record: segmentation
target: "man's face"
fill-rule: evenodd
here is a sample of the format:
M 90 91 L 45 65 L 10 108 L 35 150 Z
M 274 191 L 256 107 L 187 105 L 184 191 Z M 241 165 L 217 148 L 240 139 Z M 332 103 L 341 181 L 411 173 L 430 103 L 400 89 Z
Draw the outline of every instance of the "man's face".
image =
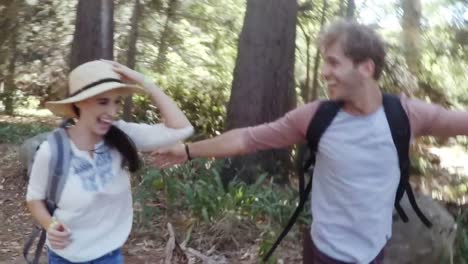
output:
M 361 65 L 355 65 L 351 59 L 345 55 L 342 47 L 339 41 L 334 42 L 336 43 L 322 49 L 324 61 L 322 68 L 321 75 L 326 82 L 330 99 L 339 100 L 345 100 L 356 96 L 356 93 L 362 88 L 365 77 L 360 70 Z

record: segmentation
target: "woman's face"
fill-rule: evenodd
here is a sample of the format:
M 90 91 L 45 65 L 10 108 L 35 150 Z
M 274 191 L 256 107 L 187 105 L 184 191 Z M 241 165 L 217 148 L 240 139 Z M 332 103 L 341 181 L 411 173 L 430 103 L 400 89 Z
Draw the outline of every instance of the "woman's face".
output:
M 104 136 L 109 130 L 113 122 L 116 118 L 119 111 L 121 107 L 122 101 L 122 93 L 117 90 L 112 90 L 107 92 L 100 94 L 82 101 L 75 104 L 79 109 L 80 113 L 79 122 L 89 128 L 91 132 L 99 136 Z

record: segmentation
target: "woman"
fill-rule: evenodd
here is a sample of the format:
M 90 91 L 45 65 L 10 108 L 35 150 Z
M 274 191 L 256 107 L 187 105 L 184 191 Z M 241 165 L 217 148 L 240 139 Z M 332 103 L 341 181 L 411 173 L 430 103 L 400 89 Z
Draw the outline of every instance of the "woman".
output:
M 48 213 L 45 203 L 47 188 L 48 167 L 51 151 L 47 141 L 43 143 L 37 152 L 32 168 L 26 197 L 29 210 L 33 216 L 47 232 L 47 243 L 49 250 L 49 263 L 124 263 L 120 249 L 129 235 L 132 223 L 133 213 L 129 173 L 137 170 L 140 166 L 137 151 L 151 151 L 163 146 L 171 145 L 190 136 L 193 132 L 193 128 L 183 113 L 172 100 L 155 85 L 147 81 L 143 75 L 116 62 L 102 60 L 89 62 L 81 65 L 71 72 L 69 78 L 69 97 L 63 100 L 46 103 L 46 107 L 58 116 L 76 119 L 76 124 L 66 130 L 71 148 L 70 167 L 63 190 L 53 217 Z M 149 92 L 154 104 L 158 107 L 165 122 L 154 125 L 130 123 L 116 120 L 122 97 L 137 92 Z

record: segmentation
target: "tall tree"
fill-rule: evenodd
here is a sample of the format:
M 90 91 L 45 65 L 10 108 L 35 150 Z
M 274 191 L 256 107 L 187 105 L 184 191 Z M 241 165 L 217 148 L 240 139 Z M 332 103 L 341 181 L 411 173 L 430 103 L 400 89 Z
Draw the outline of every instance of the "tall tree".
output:
M 306 74 L 304 82 L 300 84 L 300 90 L 301 96 L 304 101 L 308 101 L 310 96 L 311 84 L 311 75 L 312 57 L 311 52 L 313 40 L 312 35 L 312 29 L 311 25 L 313 20 L 313 16 L 311 14 L 315 12 L 313 2 L 309 0 L 301 4 L 298 9 L 298 17 L 297 24 L 303 36 L 305 43 L 305 74 Z
M 346 12 L 346 18 L 350 19 L 354 19 L 355 17 L 355 12 L 356 6 L 354 0 L 348 0 L 348 2 Z
M 401 19 L 401 23 L 403 31 L 403 50 L 406 61 L 410 72 L 416 76 L 419 74 L 420 68 L 420 56 L 421 34 L 421 29 L 420 25 L 421 21 L 421 13 L 422 11 L 421 0 L 401 0 L 401 4 L 403 11 L 403 15 Z
M 170 37 L 172 33 L 171 23 L 175 20 L 176 16 L 176 12 L 179 5 L 179 0 L 169 0 L 165 13 L 166 20 L 165 20 L 163 29 L 160 37 L 159 42 L 158 54 L 156 62 L 156 72 L 163 73 L 170 41 Z
M 301 30 L 301 31 L 304 36 L 306 49 L 306 77 L 303 85 L 301 85 L 301 94 L 302 98 L 305 102 L 309 100 L 310 88 L 310 79 L 311 79 L 310 75 L 311 61 L 311 36 L 310 32 L 307 32 L 304 27 L 300 21 L 298 21 L 298 25 Z
M 72 70 L 77 66 L 85 62 L 103 58 L 106 59 L 113 59 L 113 35 L 114 25 L 113 18 L 114 4 L 112 0 L 80 0 L 78 3 L 74 37 L 72 45 L 70 68 Z
M 137 44 L 139 29 L 139 19 L 141 15 L 141 5 L 140 0 L 135 0 L 134 6 L 131 19 L 131 30 L 129 38 L 129 42 L 127 54 L 127 67 L 134 69 L 136 65 L 137 48 Z M 123 111 L 123 119 L 127 121 L 131 121 L 133 102 L 131 96 L 128 96 L 125 100 Z
M 318 79 L 319 75 L 320 55 L 320 48 L 317 42 L 316 51 L 316 52 L 314 60 L 313 78 L 312 93 L 312 100 L 316 100 L 318 97 Z M 323 4 L 320 24 L 320 28 L 323 28 L 324 25 L 326 20 L 326 13 L 328 6 L 328 2 L 327 0 L 323 0 Z
M 343 18 L 345 16 L 345 12 L 346 0 L 340 0 L 338 14 L 338 16 L 342 16 Z
M 5 113 L 8 115 L 14 115 L 14 93 L 16 88 L 15 83 L 16 62 L 18 53 L 17 48 L 17 26 L 15 26 L 10 37 L 9 43 L 10 43 L 9 47 L 10 51 L 10 60 L 8 64 L 7 76 L 5 81 L 4 100 L 3 100 L 5 108 Z
M 295 106 L 294 76 L 295 42 L 298 5 L 296 1 L 288 0 L 248 0 L 244 24 L 240 35 L 238 51 L 230 100 L 228 105 L 226 130 L 255 125 L 275 120 L 290 110 Z M 287 175 L 287 169 L 291 168 L 290 159 L 290 149 L 272 150 L 233 159 L 229 167 L 222 175 L 225 182 L 230 179 L 237 173 L 240 178 L 248 182 L 254 181 L 258 167 L 270 173 L 280 175 L 285 179 Z
M 17 1 L 7 1 L 6 6 L 6 12 L 4 24 L 5 28 L 5 33 L 2 40 L 3 43 L 8 43 L 8 48 L 9 54 L 7 62 L 7 68 L 4 85 L 4 90 L 1 96 L 5 109 L 5 113 L 8 115 L 14 115 L 14 93 L 16 88 L 15 81 L 16 64 L 18 52 L 17 48 L 18 20 L 19 11 L 20 5 Z

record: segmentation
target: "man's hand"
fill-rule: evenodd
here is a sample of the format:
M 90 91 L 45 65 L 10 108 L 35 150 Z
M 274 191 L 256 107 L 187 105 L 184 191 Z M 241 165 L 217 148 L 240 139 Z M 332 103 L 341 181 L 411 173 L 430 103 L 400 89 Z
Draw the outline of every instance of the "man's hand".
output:
M 177 144 L 170 147 L 162 148 L 152 152 L 153 162 L 156 167 L 161 168 L 167 168 L 179 164 L 185 163 L 188 159 L 184 144 Z

